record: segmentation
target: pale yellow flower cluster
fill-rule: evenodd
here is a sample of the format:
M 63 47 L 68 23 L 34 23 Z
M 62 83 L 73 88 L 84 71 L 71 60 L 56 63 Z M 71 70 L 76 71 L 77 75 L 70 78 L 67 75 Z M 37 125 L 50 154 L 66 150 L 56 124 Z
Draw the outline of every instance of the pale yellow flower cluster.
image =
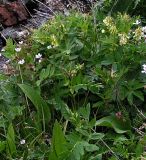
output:
M 109 32 L 112 34 L 116 34 L 118 32 L 116 27 L 117 26 L 113 25 L 109 27 Z
M 58 47 L 59 45 L 56 37 L 53 33 L 53 35 L 51 35 L 51 42 L 52 40 L 51 44 L 54 46 L 52 47 Z
M 126 14 L 119 14 L 120 19 L 121 19 L 126 22 L 129 22 L 131 20 L 130 16 L 125 13 Z
M 116 27 L 116 21 L 114 21 L 114 19 L 112 17 L 108 16 L 103 20 L 103 21 L 104 24 L 107 28 L 110 34 L 116 35 L 114 34 L 118 35 L 119 39 L 119 43 L 122 47 L 122 45 L 126 45 L 128 43 L 129 37 L 130 36 L 137 41 L 142 40 L 140 39 L 145 38 L 146 41 L 146 34 L 145 36 L 146 31 L 146 27 L 139 27 L 133 31 L 133 34 L 131 34 L 130 30 L 129 33 L 127 33 L 119 31 L 118 30 L 117 25 Z M 118 20 L 117 22 L 120 22 L 120 24 L 122 23 L 126 24 L 132 21 L 131 20 L 131 19 L 129 15 L 125 14 L 118 14 Z M 140 21 L 137 20 L 136 23 L 133 23 L 137 25 L 140 24 Z M 103 31 L 105 30 L 102 30 L 102 33 L 104 33 Z
M 128 36 L 124 33 L 122 34 L 118 34 L 119 38 L 120 38 L 119 42 L 121 46 L 127 44 L 128 40 Z
M 143 36 L 143 32 L 141 28 L 139 27 L 135 30 L 134 34 L 134 38 L 138 41 L 139 39 L 140 41 Z
M 103 21 L 104 24 L 108 27 L 112 25 L 113 25 L 113 18 L 109 16 L 107 16 Z
M 109 16 L 107 16 L 103 21 L 103 22 L 108 28 L 110 33 L 113 34 L 117 33 L 117 29 L 113 22 L 113 18 Z

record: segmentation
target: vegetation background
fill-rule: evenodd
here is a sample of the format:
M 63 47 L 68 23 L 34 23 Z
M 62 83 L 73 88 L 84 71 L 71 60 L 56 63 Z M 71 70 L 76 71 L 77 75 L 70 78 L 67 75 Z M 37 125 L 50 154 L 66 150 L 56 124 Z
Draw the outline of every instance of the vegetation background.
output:
M 91 12 L 83 13 L 78 11 L 72 10 L 66 15 L 59 13 L 49 21 L 38 29 L 34 30 L 25 42 L 20 42 L 15 45 L 11 39 L 7 39 L 7 46 L 1 51 L 9 60 L 4 66 L 0 76 L 0 149 L 1 159 L 8 160 L 90 160 L 142 160 L 146 159 L 146 151 L 145 153 L 146 139 L 145 130 L 146 126 L 145 122 L 146 114 L 145 104 L 146 84 L 146 48 L 145 5 L 145 0 L 138 1 L 122 0 L 120 1 L 106 0 L 91 4 Z

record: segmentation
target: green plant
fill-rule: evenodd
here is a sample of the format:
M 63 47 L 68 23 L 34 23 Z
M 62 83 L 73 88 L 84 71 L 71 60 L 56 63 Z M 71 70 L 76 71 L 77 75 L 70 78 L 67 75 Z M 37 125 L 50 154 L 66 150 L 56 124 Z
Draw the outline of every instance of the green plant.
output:
M 92 14 L 85 14 L 72 12 L 69 16 L 58 15 L 42 27 L 34 31 L 32 36 L 29 38 L 24 46 L 19 44 L 17 50 L 15 45 L 9 40 L 5 51 L 7 56 L 11 58 L 10 64 L 6 65 L 7 69 L 11 66 L 11 70 L 4 70 L 6 75 L 2 78 L 8 79 L 6 85 L 2 84 L 2 97 L 6 94 L 6 98 L 2 98 L 3 102 L 8 107 L 10 104 L 10 98 L 12 98 L 14 103 L 10 111 L 4 111 L 1 107 L 1 114 L 9 116 L 2 116 L 1 122 L 5 122 L 2 128 L 3 138 L 0 144 L 0 150 L 4 158 L 42 159 L 57 160 L 69 160 L 73 159 L 80 160 L 113 159 L 130 159 L 138 158 L 143 154 L 145 143 L 144 144 L 145 134 L 137 129 L 144 122 L 144 118 L 145 110 L 145 74 L 141 72 L 141 67 L 145 62 L 146 45 L 141 26 L 133 23 L 139 18 L 132 18 L 126 14 L 119 14 L 113 17 L 105 15 L 94 8 Z M 10 146 L 6 153 L 5 143 Z M 25 140 L 23 145 L 18 141 Z M 7 122 L 5 117 L 9 117 L 9 121 Z M 20 122 L 16 119 L 20 116 Z

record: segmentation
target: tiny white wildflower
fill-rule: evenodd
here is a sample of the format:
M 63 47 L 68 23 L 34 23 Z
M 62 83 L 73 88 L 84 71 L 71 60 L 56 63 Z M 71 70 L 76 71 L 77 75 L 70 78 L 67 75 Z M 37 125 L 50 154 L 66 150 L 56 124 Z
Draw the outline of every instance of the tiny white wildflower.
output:
M 143 28 L 142 26 L 142 30 L 145 34 L 146 32 L 146 26 L 144 26 Z
M 105 33 L 105 30 L 103 29 L 102 28 L 101 33 Z
M 65 16 L 69 16 L 70 15 L 69 11 L 65 9 L 64 12 Z
M 143 33 L 142 36 L 144 38 L 146 38 L 146 34 Z
M 21 50 L 21 48 L 15 48 L 16 53 L 17 52 L 20 52 Z
M 42 54 L 38 53 L 35 57 L 37 59 L 38 59 L 42 58 Z
M 23 44 L 23 41 L 19 41 L 19 44 Z
M 9 64 L 11 60 L 10 59 L 5 62 L 7 64 Z
M 143 66 L 143 69 L 146 69 L 146 64 L 141 65 Z
M 0 54 L 0 58 L 2 56 L 1 52 Z
M 136 22 L 132 24 L 138 25 L 142 22 L 140 20 L 136 20 Z
M 146 64 L 144 64 L 142 65 L 143 69 L 141 72 L 142 73 L 146 73 Z
M 40 58 L 38 62 L 41 63 L 42 62 L 42 58 Z
M 20 142 L 21 146 L 22 145 L 26 143 L 25 139 L 22 139 Z
M 47 45 L 47 49 L 51 49 L 52 47 L 50 44 L 48 47 Z
M 23 65 L 25 62 L 25 60 L 23 59 L 19 61 L 18 60 L 18 64 Z
M 146 70 L 142 70 L 141 73 L 145 73 L 146 75 Z
M 16 32 L 16 34 L 20 37 L 25 37 L 30 34 L 27 30 L 23 30 L 25 31 Z
M 1 51 L 4 52 L 5 50 L 3 47 Z
M 17 33 L 19 37 L 24 36 L 25 33 L 22 31 L 18 32 Z

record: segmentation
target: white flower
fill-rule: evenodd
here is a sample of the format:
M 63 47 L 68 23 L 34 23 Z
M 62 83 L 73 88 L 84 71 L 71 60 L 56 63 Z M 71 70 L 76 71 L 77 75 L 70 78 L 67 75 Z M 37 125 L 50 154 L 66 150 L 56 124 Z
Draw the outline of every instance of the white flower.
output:
M 52 47 L 50 44 L 48 47 L 47 45 L 47 49 L 51 49 Z
M 103 29 L 102 28 L 101 33 L 105 33 L 105 30 Z
M 0 58 L 2 56 L 1 52 L 0 54 Z
M 15 48 L 16 53 L 17 52 L 20 52 L 21 50 L 21 48 Z
M 8 64 L 12 61 L 10 59 L 5 62 L 7 64 Z
M 26 143 L 25 139 L 22 139 L 20 142 L 21 146 L 22 145 Z
M 144 64 L 142 65 L 143 69 L 141 72 L 142 73 L 146 73 L 146 64 Z
M 25 61 L 24 59 L 21 60 L 20 61 L 19 59 L 18 64 L 22 65 L 26 62 Z
M 35 57 L 37 59 L 38 59 L 42 58 L 42 54 L 38 53 Z
M 23 41 L 19 41 L 19 44 L 23 44 Z
M 136 22 L 132 24 L 138 25 L 142 22 L 140 20 L 136 20 Z
M 142 70 L 141 73 L 145 73 L 146 75 L 146 70 Z
M 25 37 L 30 34 L 27 30 L 23 30 L 25 31 L 16 32 L 16 34 L 20 37 Z
M 68 10 L 64 10 L 64 12 L 65 16 L 69 16 L 70 14 Z
M 142 65 L 144 70 L 146 70 L 146 64 L 144 64 Z
M 146 26 L 144 27 L 142 27 L 142 30 L 145 34 L 146 32 Z
M 40 58 L 38 62 L 41 63 L 42 62 L 42 58 Z
M 3 48 L 0 50 L 3 52 L 6 50 Z
M 17 32 L 17 33 L 19 37 L 24 36 L 25 32 L 24 34 L 24 31 L 19 31 L 21 32 Z

